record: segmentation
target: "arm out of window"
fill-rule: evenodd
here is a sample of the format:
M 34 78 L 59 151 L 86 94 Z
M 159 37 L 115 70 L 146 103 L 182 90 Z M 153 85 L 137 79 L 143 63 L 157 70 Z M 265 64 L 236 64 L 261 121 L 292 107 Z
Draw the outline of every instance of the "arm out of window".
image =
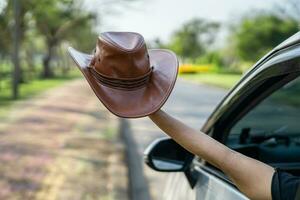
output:
M 271 200 L 271 187 L 272 177 L 274 173 L 274 168 L 259 161 L 248 157 L 232 150 L 205 134 L 189 127 L 180 121 L 170 116 L 161 110 L 160 110 L 148 117 L 162 130 L 190 152 L 202 158 L 223 171 L 224 173 L 228 175 L 238 188 L 247 196 L 251 199 L 262 199 Z

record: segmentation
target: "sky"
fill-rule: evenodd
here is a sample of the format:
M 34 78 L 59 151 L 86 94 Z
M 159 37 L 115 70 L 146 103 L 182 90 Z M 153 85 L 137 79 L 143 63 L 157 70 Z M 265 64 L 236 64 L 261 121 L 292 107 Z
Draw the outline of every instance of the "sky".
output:
M 137 0 L 133 3 L 120 4 L 106 3 L 109 2 L 119 2 L 114 0 L 85 0 L 85 6 L 89 9 L 95 10 L 102 13 L 102 21 L 98 28 L 99 32 L 108 31 L 128 31 L 139 32 L 144 36 L 146 40 L 154 40 L 155 38 L 159 38 L 164 41 L 167 41 L 173 31 L 181 26 L 185 22 L 193 18 L 203 18 L 220 22 L 225 25 L 237 20 L 243 13 L 250 12 L 255 9 L 268 9 L 275 4 L 279 0 Z
M 187 21 L 194 18 L 203 18 L 209 20 L 220 22 L 223 26 L 221 31 L 224 38 L 226 34 L 226 26 L 236 21 L 245 13 L 258 9 L 262 10 L 271 8 L 275 4 L 284 1 L 276 0 L 126 0 L 101 0 L 84 0 L 83 8 L 100 13 L 101 19 L 97 27 L 97 32 L 112 31 L 129 31 L 138 32 L 142 34 L 146 40 L 152 40 L 159 38 L 163 41 L 168 41 L 173 31 L 181 27 L 182 24 Z M 5 4 L 5 0 L 0 0 L 0 11 Z M 127 3 L 131 1 L 132 3 Z

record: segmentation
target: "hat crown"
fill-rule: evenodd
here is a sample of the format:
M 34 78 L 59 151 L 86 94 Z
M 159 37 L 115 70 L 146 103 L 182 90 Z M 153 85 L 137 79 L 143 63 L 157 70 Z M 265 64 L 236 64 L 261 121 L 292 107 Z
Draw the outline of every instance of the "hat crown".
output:
M 147 73 L 150 69 L 150 62 L 149 57 L 144 39 L 141 35 L 137 33 L 127 32 L 106 32 L 99 35 L 96 47 L 96 51 L 91 65 L 96 71 L 104 75 L 114 78 L 133 78 L 138 77 Z

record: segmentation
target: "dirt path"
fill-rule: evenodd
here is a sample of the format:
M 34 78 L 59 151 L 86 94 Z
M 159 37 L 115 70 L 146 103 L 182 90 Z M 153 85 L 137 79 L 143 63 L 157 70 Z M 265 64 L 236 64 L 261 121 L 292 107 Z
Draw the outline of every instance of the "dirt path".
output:
M 105 110 L 83 80 L 77 80 L 47 92 L 40 96 L 17 105 L 10 113 L 8 119 L 0 124 L 0 199 L 39 199 L 43 200 L 66 199 L 99 199 L 103 200 L 118 199 L 127 199 L 127 186 L 126 170 L 123 160 L 123 146 L 116 135 L 117 129 L 117 120 Z

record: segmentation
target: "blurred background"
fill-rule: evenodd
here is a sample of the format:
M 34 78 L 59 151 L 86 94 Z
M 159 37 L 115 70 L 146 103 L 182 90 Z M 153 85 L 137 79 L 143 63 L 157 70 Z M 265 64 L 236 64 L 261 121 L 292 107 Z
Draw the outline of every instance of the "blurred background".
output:
M 187 0 L 183 1 L 161 0 L 146 1 L 142 0 L 15 0 L 0 0 L 0 189 L 0 199 L 131 199 L 130 185 L 131 181 L 129 155 L 125 153 L 128 148 L 122 138 L 120 120 L 107 112 L 94 96 L 66 52 L 67 46 L 72 46 L 85 52 L 92 52 L 99 32 L 108 31 L 132 31 L 141 33 L 145 38 L 148 47 L 172 49 L 180 60 L 179 80 L 173 94 L 165 107 L 169 111 L 194 127 L 199 129 L 214 107 L 226 93 L 255 62 L 277 45 L 298 31 L 300 27 L 300 0 L 254 0 L 250 1 L 236 0 Z M 131 137 L 135 144 L 132 148 L 136 151 L 143 185 L 142 191 L 151 199 L 174 199 L 174 183 L 178 177 L 173 175 L 162 179 L 163 175 L 151 171 L 142 163 L 142 152 L 150 142 L 163 135 L 146 119 L 128 121 L 131 132 Z M 204 94 L 208 101 L 201 100 Z M 163 193 L 158 188 L 164 188 Z M 209 92 L 202 88 L 209 88 Z

